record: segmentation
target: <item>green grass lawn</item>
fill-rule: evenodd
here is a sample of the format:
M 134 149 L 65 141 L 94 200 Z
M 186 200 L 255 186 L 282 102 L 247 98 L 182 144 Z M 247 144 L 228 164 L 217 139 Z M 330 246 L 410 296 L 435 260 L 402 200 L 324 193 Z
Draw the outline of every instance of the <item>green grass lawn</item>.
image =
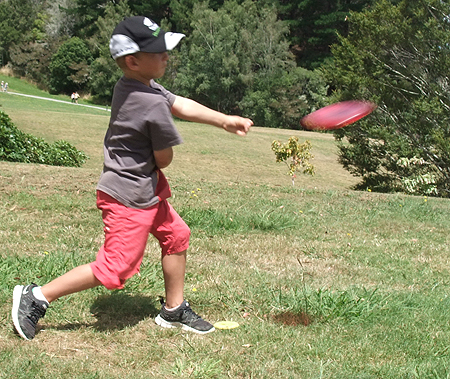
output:
M 185 292 L 194 309 L 210 321 L 233 320 L 241 324 L 238 329 L 217 331 L 204 337 L 160 328 L 153 321 L 159 310 L 158 297 L 164 294 L 157 242 L 150 237 L 140 276 L 133 277 L 123 290 L 112 292 L 99 288 L 68 296 L 52 304 L 34 341 L 23 341 L 12 332 L 10 311 L 15 284 L 45 283 L 77 265 L 93 260 L 103 239 L 101 213 L 95 208 L 95 188 L 102 166 L 102 140 L 108 124 L 109 112 L 0 93 L 0 106 L 20 129 L 51 141 L 65 139 L 90 156 L 83 168 L 68 168 L 0 162 L 0 366 L 0 378 L 318 378 L 450 378 L 449 270 L 450 200 L 351 190 L 356 181 L 337 162 L 336 149 L 332 135 L 256 127 L 243 139 L 205 125 L 176 122 L 185 143 L 175 149 L 175 160 L 166 171 L 174 193 L 170 201 L 192 228 Z M 293 188 L 285 166 L 276 163 L 270 146 L 273 139 L 285 141 L 292 135 L 312 141 L 316 176 L 299 176 Z M 20 81 L 21 92 L 38 91 Z

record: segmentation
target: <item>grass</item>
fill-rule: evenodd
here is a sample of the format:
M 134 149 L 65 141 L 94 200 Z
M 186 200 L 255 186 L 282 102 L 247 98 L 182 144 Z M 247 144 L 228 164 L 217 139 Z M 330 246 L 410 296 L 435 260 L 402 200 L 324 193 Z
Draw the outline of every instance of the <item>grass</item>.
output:
M 0 93 L 0 106 L 21 129 L 49 140 L 66 139 L 89 155 L 89 161 L 80 169 L 0 162 L 0 321 L 0 378 L 275 378 L 450 378 L 449 348 L 450 330 L 448 315 L 450 202 L 446 199 L 352 191 L 351 186 L 357 182 L 336 163 L 336 149 L 331 135 L 255 127 L 245 139 L 206 126 L 176 122 L 186 143 L 176 149 L 174 163 L 166 170 L 173 192 L 171 202 L 192 228 L 185 292 L 194 309 L 211 321 L 228 320 L 238 321 L 241 327 L 201 336 L 160 329 L 152 322 L 159 309 L 158 297 L 164 294 L 157 243 L 150 238 L 140 276 L 132 277 L 124 290 L 112 292 L 99 288 L 71 295 L 52 304 L 34 341 L 25 342 L 12 333 L 10 311 L 13 285 L 32 282 L 43 284 L 71 268 L 94 259 L 102 240 L 102 219 L 95 205 L 95 187 L 102 165 L 102 141 L 109 115 L 104 111 Z M 273 139 L 286 141 L 292 134 L 311 141 L 317 174 L 313 177 L 298 176 L 294 189 L 283 165 L 276 163 L 270 145 Z M 32 90 L 22 82 L 24 92 Z

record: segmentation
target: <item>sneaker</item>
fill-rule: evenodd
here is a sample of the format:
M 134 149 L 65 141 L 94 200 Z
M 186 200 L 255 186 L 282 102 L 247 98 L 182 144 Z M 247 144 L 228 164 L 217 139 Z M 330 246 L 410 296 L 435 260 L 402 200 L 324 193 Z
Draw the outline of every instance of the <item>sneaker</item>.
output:
M 37 322 L 44 316 L 49 305 L 47 302 L 39 300 L 33 295 L 32 291 L 37 285 L 33 283 L 33 284 L 26 286 L 20 286 L 22 285 L 15 286 L 13 294 L 13 300 L 12 315 L 14 326 L 20 336 L 27 340 L 32 340 L 35 336 Z
M 160 314 L 156 317 L 155 322 L 160 326 L 166 328 L 180 328 L 183 330 L 190 331 L 199 334 L 205 334 L 215 330 L 214 326 L 197 315 L 191 308 L 188 302 L 184 301 L 175 311 L 167 311 L 164 304 L 161 309 Z

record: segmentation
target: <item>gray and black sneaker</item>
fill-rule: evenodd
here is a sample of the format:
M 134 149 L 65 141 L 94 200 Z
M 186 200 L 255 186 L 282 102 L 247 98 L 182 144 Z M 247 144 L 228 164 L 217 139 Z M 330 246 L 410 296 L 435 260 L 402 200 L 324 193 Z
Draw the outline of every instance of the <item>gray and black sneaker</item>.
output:
M 12 315 L 14 326 L 20 336 L 27 340 L 32 340 L 35 336 L 37 322 L 44 316 L 49 305 L 47 302 L 39 300 L 32 294 L 32 289 L 38 285 L 34 284 L 26 286 L 20 286 L 22 285 L 15 286 L 13 294 L 13 300 Z
M 176 310 L 170 312 L 166 310 L 165 305 L 163 304 L 159 315 L 155 318 L 155 322 L 162 327 L 167 328 L 180 328 L 183 330 L 190 331 L 199 334 L 206 334 L 215 330 L 214 326 L 197 315 L 191 308 L 188 302 L 184 301 Z

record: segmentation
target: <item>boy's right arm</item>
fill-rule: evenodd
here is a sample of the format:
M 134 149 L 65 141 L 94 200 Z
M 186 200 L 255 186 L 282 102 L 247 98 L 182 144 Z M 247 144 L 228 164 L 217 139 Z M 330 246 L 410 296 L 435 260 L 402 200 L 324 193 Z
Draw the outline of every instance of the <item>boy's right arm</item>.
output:
M 171 110 L 172 114 L 184 120 L 213 125 L 223 129 L 231 133 L 234 133 L 241 136 L 245 136 L 248 132 L 253 124 L 252 120 L 238 116 L 227 115 L 209 108 L 191 99 L 179 96 L 177 96 Z
M 169 166 L 172 161 L 173 157 L 173 151 L 172 147 L 167 148 L 162 150 L 154 151 L 154 155 L 156 166 L 160 169 L 162 169 L 168 166 Z

